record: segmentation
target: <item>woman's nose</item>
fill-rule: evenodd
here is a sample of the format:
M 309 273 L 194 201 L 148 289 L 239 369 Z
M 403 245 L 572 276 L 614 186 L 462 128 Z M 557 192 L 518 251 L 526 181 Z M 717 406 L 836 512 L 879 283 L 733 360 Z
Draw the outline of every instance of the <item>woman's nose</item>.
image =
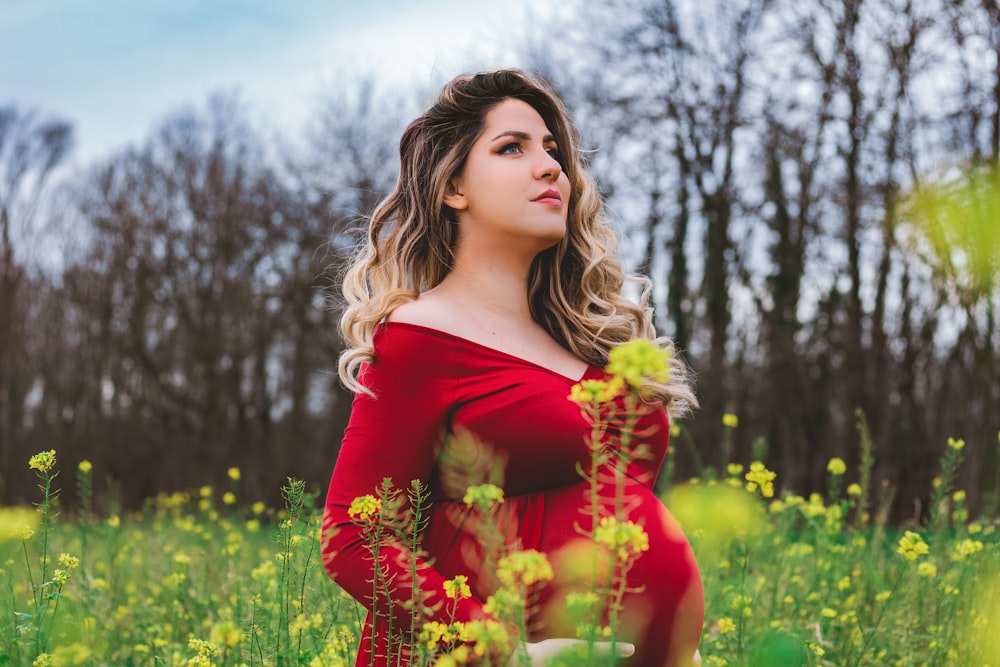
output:
M 543 156 L 538 162 L 536 169 L 537 178 L 547 178 L 553 180 L 557 179 L 562 171 L 561 163 L 552 155 L 547 151 L 543 151 Z

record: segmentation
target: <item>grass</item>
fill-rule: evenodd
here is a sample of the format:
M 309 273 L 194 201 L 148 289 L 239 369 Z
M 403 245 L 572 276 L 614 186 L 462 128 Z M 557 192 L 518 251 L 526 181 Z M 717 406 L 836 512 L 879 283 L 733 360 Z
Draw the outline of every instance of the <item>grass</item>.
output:
M 31 459 L 39 482 L 39 511 L 0 510 L 0 666 L 23 667 L 110 665 L 229 666 L 352 666 L 364 611 L 325 577 L 319 562 L 319 499 L 294 479 L 284 488 L 285 508 L 238 502 L 239 470 L 232 469 L 233 488 L 222 494 L 210 488 L 159 496 L 134 514 L 97 516 L 90 513 L 90 466 L 77 471 L 77 491 L 85 510 L 73 517 L 60 516 L 54 452 L 50 465 Z M 928 522 L 902 530 L 886 526 L 885 513 L 866 502 L 870 491 L 859 484 L 843 486 L 843 464 L 831 460 L 828 495 L 767 497 L 769 477 L 765 467 L 730 465 L 724 475 L 674 484 L 665 502 L 683 524 L 699 559 L 706 590 L 707 614 L 701 650 L 705 666 L 983 666 L 1000 664 L 1000 601 L 1000 540 L 995 519 L 970 520 L 963 490 L 950 488 L 965 444 L 954 439 L 945 446 Z

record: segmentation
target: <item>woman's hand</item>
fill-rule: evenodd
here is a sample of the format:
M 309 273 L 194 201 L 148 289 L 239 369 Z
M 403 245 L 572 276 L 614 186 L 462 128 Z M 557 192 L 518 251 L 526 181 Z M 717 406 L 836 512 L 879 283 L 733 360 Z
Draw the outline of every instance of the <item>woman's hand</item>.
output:
M 525 647 L 530 660 L 531 667 L 543 667 L 546 660 L 557 655 L 568 649 L 587 644 L 585 640 L 565 638 L 554 638 L 535 642 L 527 643 Z M 614 646 L 616 658 L 626 658 L 634 655 L 635 649 L 634 644 L 623 642 L 616 642 Z M 593 642 L 594 650 L 601 654 L 611 654 L 612 646 L 611 642 Z M 508 663 L 508 667 L 517 667 L 522 664 L 519 661 L 520 654 L 515 653 Z

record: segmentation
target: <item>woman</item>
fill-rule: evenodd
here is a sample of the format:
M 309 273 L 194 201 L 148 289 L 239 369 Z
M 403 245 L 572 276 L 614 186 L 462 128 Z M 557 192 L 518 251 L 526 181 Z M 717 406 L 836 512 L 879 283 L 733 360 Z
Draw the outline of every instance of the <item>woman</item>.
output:
M 459 77 L 447 84 L 432 107 L 408 126 L 400 142 L 401 169 L 395 189 L 372 214 L 367 244 L 344 280 L 347 308 L 341 326 L 349 346 L 340 359 L 340 376 L 357 395 L 330 485 L 324 516 L 323 563 L 334 580 L 369 609 L 357 665 L 386 664 L 414 621 L 467 621 L 490 616 L 482 604 L 496 587 L 495 561 L 462 494 L 469 485 L 490 481 L 502 487 L 506 497 L 492 519 L 507 548 L 538 550 L 549 557 L 556 579 L 533 589 L 526 624 L 533 660 L 575 631 L 560 612 L 569 591 L 587 589 L 577 552 L 582 534 L 594 528 L 585 506 L 589 484 L 578 471 L 589 467 L 588 422 L 567 395 L 578 380 L 603 378 L 610 348 L 631 339 L 653 337 L 650 310 L 622 297 L 624 275 L 614 255 L 614 235 L 603 222 L 600 195 L 581 162 L 575 132 L 560 101 L 545 85 L 517 70 L 502 70 Z M 629 461 L 625 486 L 629 516 L 649 534 L 649 548 L 629 571 L 618 635 L 634 645 L 633 665 L 688 665 L 698 644 L 704 613 L 702 584 L 689 545 L 651 489 L 667 447 L 669 414 L 680 414 L 695 403 L 682 364 L 673 360 L 670 384 L 645 387 L 645 395 L 658 399 L 642 418 L 635 440 L 650 456 Z M 404 490 L 416 479 L 428 485 L 431 503 L 416 555 L 402 540 L 380 540 L 375 576 L 370 535 L 349 513 L 353 499 L 373 493 L 385 477 Z M 468 576 L 472 597 L 446 599 L 443 584 L 459 575 Z M 419 605 L 414 605 L 406 589 L 419 588 Z

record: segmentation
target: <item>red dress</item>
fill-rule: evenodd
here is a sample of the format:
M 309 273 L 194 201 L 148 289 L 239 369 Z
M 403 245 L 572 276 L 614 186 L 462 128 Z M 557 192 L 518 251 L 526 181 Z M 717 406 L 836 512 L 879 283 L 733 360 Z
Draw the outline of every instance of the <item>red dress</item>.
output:
M 325 506 L 323 558 L 326 571 L 340 586 L 369 609 L 356 665 L 388 665 L 387 654 L 399 654 L 400 635 L 411 626 L 412 605 L 408 606 L 414 561 L 404 543 L 388 541 L 380 547 L 381 583 L 395 592 L 387 597 L 373 591 L 373 559 L 363 529 L 348 517 L 348 508 L 356 497 L 372 494 L 387 476 L 404 492 L 415 478 L 428 483 L 431 495 L 428 526 L 421 533 L 420 551 L 426 556 L 415 560 L 424 613 L 418 621 L 466 621 L 483 617 L 482 605 L 494 587 L 475 513 L 462 502 L 466 486 L 491 481 L 504 489 L 505 497 L 494 518 L 508 545 L 545 552 L 555 569 L 556 578 L 533 591 L 527 624 L 532 641 L 553 636 L 574 636 L 574 625 L 560 614 L 567 591 L 589 589 L 590 482 L 580 476 L 592 466 L 587 440 L 592 429 L 576 404 L 567 399 L 571 387 L 580 379 L 599 379 L 605 372 L 591 366 L 581 378 L 566 377 L 523 359 L 444 332 L 412 324 L 395 322 L 380 326 L 374 337 L 375 360 L 363 367 L 360 381 L 375 392 L 377 399 L 358 393 L 333 474 Z M 651 488 L 668 447 L 669 427 L 665 410 L 656 406 L 641 417 L 633 444 L 646 453 L 628 463 L 624 479 L 627 517 L 643 526 L 649 537 L 649 549 L 636 560 L 627 575 L 628 588 L 619 622 L 620 636 L 636 642 L 636 655 L 627 665 L 663 665 L 679 601 L 690 586 L 701 604 L 701 580 L 687 541 Z M 443 582 L 461 574 L 468 575 L 474 597 L 457 602 L 444 597 Z M 613 506 L 614 484 L 606 484 L 601 490 L 605 510 Z M 457 455 L 441 454 L 445 435 L 455 436 Z M 608 481 L 614 477 L 609 465 L 599 475 Z M 379 612 L 373 623 L 373 596 Z

